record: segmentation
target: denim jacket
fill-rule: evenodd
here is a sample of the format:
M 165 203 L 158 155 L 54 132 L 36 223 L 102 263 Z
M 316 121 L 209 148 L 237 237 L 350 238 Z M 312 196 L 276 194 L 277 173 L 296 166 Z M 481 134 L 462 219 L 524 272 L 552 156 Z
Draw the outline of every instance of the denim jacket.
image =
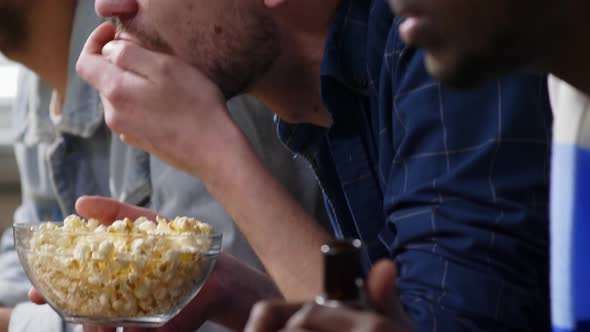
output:
M 62 116 L 57 120 L 49 118 L 51 88 L 33 73 L 23 70 L 19 79 L 19 89 L 13 119 L 17 134 L 14 145 L 22 182 L 22 203 L 15 213 L 15 222 L 35 223 L 46 220 L 62 220 L 64 216 L 75 212 L 75 200 L 82 195 L 95 195 L 110 196 L 130 204 L 145 206 L 165 216 L 187 215 L 199 218 L 211 224 L 224 234 L 223 245 L 225 251 L 258 268 L 263 267 L 237 227 L 198 179 L 169 166 L 157 158 L 122 143 L 117 135 L 112 135 L 103 122 L 103 112 L 98 93 L 79 78 L 75 72 L 75 62 L 88 35 L 101 21 L 94 13 L 93 2 L 80 1 L 77 8 L 71 44 L 68 87 Z M 260 157 L 270 170 L 304 206 L 306 210 L 322 219 L 324 215 L 322 195 L 316 183 L 315 177 L 304 160 L 294 158 L 277 138 L 272 114 L 252 97 L 242 96 L 229 102 L 228 107 L 231 114 L 253 144 Z M 47 306 L 16 305 L 26 300 L 29 283 L 20 266 L 14 250 L 11 231 L 6 231 L 0 243 L 0 306 L 16 306 L 11 319 L 10 331 L 58 331 L 75 329 L 66 325 Z M 212 331 L 214 326 L 206 326 L 203 330 Z M 35 327 L 38 322 L 44 325 Z

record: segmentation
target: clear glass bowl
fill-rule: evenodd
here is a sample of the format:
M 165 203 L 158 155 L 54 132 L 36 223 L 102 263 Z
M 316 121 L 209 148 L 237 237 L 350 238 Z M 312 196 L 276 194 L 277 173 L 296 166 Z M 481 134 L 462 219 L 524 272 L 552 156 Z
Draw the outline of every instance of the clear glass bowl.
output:
M 50 231 L 39 232 L 40 225 L 14 224 L 14 234 L 16 249 L 21 263 L 29 279 L 43 297 L 66 321 L 71 323 L 112 326 L 160 327 L 182 310 L 195 296 L 203 285 L 212 269 L 221 247 L 221 234 L 195 235 L 156 235 L 109 233 Z M 125 246 L 131 252 L 116 255 L 111 245 Z M 51 223 L 60 226 L 64 223 Z

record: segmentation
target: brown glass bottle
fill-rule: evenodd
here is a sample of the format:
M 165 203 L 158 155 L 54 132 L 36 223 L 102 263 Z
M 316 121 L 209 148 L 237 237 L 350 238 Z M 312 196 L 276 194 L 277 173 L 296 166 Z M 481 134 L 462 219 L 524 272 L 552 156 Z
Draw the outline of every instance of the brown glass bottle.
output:
M 315 302 L 318 304 L 333 307 L 345 307 L 358 310 L 370 310 L 371 307 L 367 298 L 364 281 L 363 264 L 362 265 L 361 250 L 362 244 L 360 240 L 335 240 L 325 244 L 320 248 L 324 258 L 324 289 L 322 293 L 316 297 Z

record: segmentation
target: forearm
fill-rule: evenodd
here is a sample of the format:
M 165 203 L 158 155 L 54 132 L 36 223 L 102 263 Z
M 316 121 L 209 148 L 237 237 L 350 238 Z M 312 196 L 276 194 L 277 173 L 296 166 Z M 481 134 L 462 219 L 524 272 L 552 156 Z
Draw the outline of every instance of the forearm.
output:
M 220 149 L 213 167 L 201 177 L 214 197 L 220 202 L 236 222 L 285 296 L 291 300 L 308 299 L 319 292 L 321 280 L 321 257 L 318 249 L 329 237 L 320 227 L 271 175 L 257 158 L 255 153 L 240 132 L 236 132 L 234 138 L 227 141 Z

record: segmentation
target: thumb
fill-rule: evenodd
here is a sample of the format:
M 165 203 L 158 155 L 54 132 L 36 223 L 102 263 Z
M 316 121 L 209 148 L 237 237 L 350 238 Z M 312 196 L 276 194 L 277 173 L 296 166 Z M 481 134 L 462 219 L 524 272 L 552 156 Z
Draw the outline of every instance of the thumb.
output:
M 43 297 L 39 294 L 35 288 L 31 288 L 29 291 L 28 295 L 31 302 L 38 304 L 44 304 L 46 303 Z
M 374 265 L 369 272 L 367 280 L 367 289 L 369 297 L 372 302 L 380 312 L 384 313 L 387 317 L 393 317 L 398 316 L 401 311 L 401 305 L 395 287 L 397 275 L 397 270 L 393 262 L 388 259 L 383 259 Z
M 156 214 L 150 210 L 125 204 L 109 198 L 94 196 L 83 196 L 76 201 L 76 211 L 83 217 L 88 219 L 91 218 L 97 219 L 105 223 L 111 223 L 117 220 L 127 217 L 133 220 L 143 216 L 155 220 Z
M 396 288 L 397 272 L 396 267 L 392 261 L 388 259 L 383 259 L 375 264 L 369 272 L 367 280 L 367 290 L 370 299 L 375 306 L 377 310 L 394 322 L 397 331 L 416 331 L 415 327 L 410 317 L 406 314 L 401 302 Z

